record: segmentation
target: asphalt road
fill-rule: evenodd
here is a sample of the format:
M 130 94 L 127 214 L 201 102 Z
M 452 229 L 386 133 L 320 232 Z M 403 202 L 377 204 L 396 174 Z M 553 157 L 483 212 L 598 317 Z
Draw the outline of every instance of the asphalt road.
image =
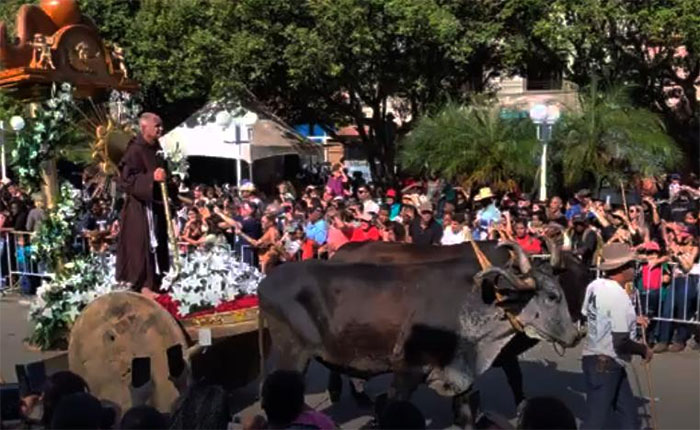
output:
M 686 349 L 683 353 L 657 355 L 651 365 L 652 378 L 659 429 L 700 429 L 700 352 Z M 582 374 L 580 368 L 580 349 L 569 350 L 560 358 L 549 345 L 541 344 L 524 354 L 521 361 L 526 395 L 530 397 L 544 395 L 555 396 L 564 401 L 580 420 L 585 410 L 585 399 Z M 0 369 L 2 377 L 8 382 L 15 381 L 14 364 L 46 359 L 48 372 L 67 366 L 65 355 L 58 352 L 43 353 L 27 350 L 22 341 L 28 335 L 27 307 L 19 305 L 16 297 L 3 297 L 0 301 Z M 336 405 L 331 404 L 325 392 L 328 371 L 320 365 L 312 364 L 307 377 L 307 403 L 312 406 L 329 414 L 343 428 L 359 428 L 370 420 L 371 411 L 357 407 L 350 396 L 346 385 L 341 401 Z M 515 406 L 501 369 L 491 369 L 476 382 L 481 394 L 482 408 L 503 416 L 513 422 L 515 418 Z M 425 415 L 429 428 L 448 428 L 451 422 L 450 400 L 437 395 L 423 386 L 414 396 L 413 401 Z M 649 411 L 648 392 L 644 368 L 638 360 L 629 369 L 633 390 L 639 397 L 639 413 L 647 416 Z M 233 392 L 233 403 L 240 416 L 260 411 L 255 398 L 257 382 Z M 371 396 L 384 392 L 389 385 L 389 376 L 374 378 L 366 387 Z

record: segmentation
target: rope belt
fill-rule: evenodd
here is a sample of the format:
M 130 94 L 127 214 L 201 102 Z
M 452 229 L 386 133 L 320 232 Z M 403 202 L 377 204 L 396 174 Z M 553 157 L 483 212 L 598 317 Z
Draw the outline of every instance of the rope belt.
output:
M 478 260 L 482 270 L 486 270 L 492 267 L 491 263 L 473 238 L 471 238 L 470 242 Z M 505 314 L 511 324 L 515 330 L 519 332 L 523 332 L 524 328 L 522 324 L 514 314 L 509 311 L 504 309 Z M 504 296 L 495 289 L 495 292 L 497 303 L 503 302 Z

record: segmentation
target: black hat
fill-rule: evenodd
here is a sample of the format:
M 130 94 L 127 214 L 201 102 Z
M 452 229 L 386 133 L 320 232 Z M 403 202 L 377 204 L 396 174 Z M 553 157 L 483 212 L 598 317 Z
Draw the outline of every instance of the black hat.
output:
M 588 222 L 588 220 L 586 216 L 582 214 L 576 214 L 572 219 L 573 223 L 576 224 L 587 224 Z

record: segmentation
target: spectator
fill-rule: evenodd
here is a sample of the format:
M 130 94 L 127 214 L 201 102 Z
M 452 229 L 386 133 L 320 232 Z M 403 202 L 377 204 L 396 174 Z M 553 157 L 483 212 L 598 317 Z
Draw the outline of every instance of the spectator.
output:
M 139 406 L 133 407 L 126 412 L 122 418 L 120 425 L 120 430 L 164 430 L 169 427 L 165 416 L 152 406 L 141 405 Z
M 352 220 L 352 216 L 345 212 L 338 212 L 332 218 L 332 222 L 328 230 L 328 239 L 327 237 L 329 259 L 333 256 L 337 250 L 341 248 L 345 243 L 349 242 L 353 234 L 354 229 L 351 224 Z
M 16 231 L 26 231 L 27 221 L 27 216 L 28 214 L 24 205 L 21 200 L 15 199 L 10 204 L 10 215 L 12 223 L 11 222 L 12 228 Z
M 180 236 L 180 240 L 186 243 L 185 248 L 194 248 L 198 247 L 204 243 L 207 226 L 203 223 L 200 212 L 194 208 L 190 208 L 188 211 L 188 217 Z
M 112 428 L 115 420 L 115 412 L 111 409 L 103 408 L 99 400 L 87 392 L 79 392 L 70 394 L 61 399 L 54 412 L 52 418 L 50 428 L 57 430 L 69 430 L 82 429 L 91 430 Z
M 431 203 L 425 202 L 419 207 L 420 216 L 418 219 L 414 219 L 410 227 L 409 233 L 412 243 L 419 245 L 439 245 L 442 237 L 442 229 L 438 223 L 433 219 L 433 207 Z
M 390 401 L 384 408 L 379 417 L 379 428 L 385 430 L 422 430 L 426 428 L 425 419 L 423 415 L 418 408 L 408 401 Z
M 369 189 L 366 185 L 363 185 L 358 188 L 357 194 L 361 204 L 362 204 L 362 210 L 364 214 L 372 214 L 376 215 L 379 211 L 379 206 L 376 202 L 372 200 L 372 196 Z
M 31 232 L 35 232 L 39 230 L 43 221 L 46 217 L 45 210 L 45 201 L 43 195 L 40 193 L 33 194 L 34 206 L 28 213 L 26 227 L 26 231 Z
M 460 214 L 451 215 L 453 214 L 446 213 L 443 218 L 443 223 L 444 229 L 441 240 L 441 245 L 454 245 L 463 243 L 469 240 L 468 232 L 463 224 L 464 220 L 464 216 Z
M 573 228 L 571 242 L 571 250 L 573 254 L 580 258 L 585 265 L 590 266 L 593 264 L 593 258 L 598 246 L 598 240 L 596 232 L 590 228 L 588 219 L 584 215 L 580 214 L 572 218 Z
M 514 223 L 515 240 L 527 254 L 542 254 L 542 245 L 539 239 L 532 237 L 528 231 L 527 226 L 527 222 L 523 219 L 517 219 Z
M 326 191 L 331 198 L 339 197 L 343 197 L 350 192 L 345 190 L 345 186 L 348 182 L 348 179 L 343 170 L 341 164 L 337 163 L 333 165 L 331 171 L 331 175 L 326 185 Z
M 248 239 L 258 240 L 262 235 L 262 226 L 259 220 L 254 217 L 258 205 L 249 200 L 242 203 L 240 211 L 242 219 L 239 223 L 233 223 L 233 227 L 238 229 L 244 235 L 238 235 L 236 243 L 236 249 L 238 254 L 242 256 L 242 260 L 247 263 L 253 265 L 257 265 L 257 255 L 255 251 L 254 246 Z
M 401 204 L 397 200 L 397 193 L 395 189 L 389 189 L 386 193 L 386 204 L 390 210 L 389 215 L 389 219 L 392 221 L 396 220 L 399 217 L 401 209 Z
M 314 410 L 304 404 L 305 385 L 301 374 L 297 372 L 278 370 L 267 377 L 263 385 L 261 405 L 266 415 L 270 428 L 289 429 L 297 428 L 312 429 L 332 429 L 337 428 L 332 420 L 324 414 Z
M 525 401 L 522 406 L 518 414 L 518 418 L 517 429 L 522 430 L 577 430 L 576 419 L 571 411 L 561 400 L 551 397 L 535 397 Z
M 170 429 L 187 430 L 192 429 L 213 430 L 222 429 L 227 429 L 231 420 L 232 416 L 227 395 L 223 388 L 213 385 L 206 385 L 201 382 L 190 387 L 187 391 L 174 405 L 171 422 Z
M 312 258 L 316 253 L 327 241 L 328 229 L 327 225 L 323 217 L 323 207 L 316 205 L 309 210 L 307 223 L 304 231 L 306 238 L 302 258 L 304 260 Z
M 59 371 L 50 376 L 45 384 L 42 396 L 43 404 L 43 415 L 41 421 L 46 428 L 50 428 L 53 418 L 54 413 L 61 400 L 71 394 L 78 393 L 87 393 L 89 390 L 86 382 L 78 375 L 69 371 Z
M 355 242 L 378 241 L 381 239 L 379 231 L 375 225 L 373 225 L 373 219 L 371 215 L 367 214 L 361 214 L 358 218 L 360 223 L 359 227 L 355 228 L 352 233 L 350 240 L 350 242 Z

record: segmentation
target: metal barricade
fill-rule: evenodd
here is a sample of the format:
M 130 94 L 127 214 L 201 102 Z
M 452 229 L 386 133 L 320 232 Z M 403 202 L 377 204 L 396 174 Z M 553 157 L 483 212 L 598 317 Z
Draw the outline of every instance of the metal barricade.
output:
M 45 263 L 32 257 L 33 249 L 31 242 L 31 238 L 34 233 L 28 232 L 9 230 L 3 230 L 0 242 L 0 256 L 4 255 L 4 260 L 0 266 L 0 289 L 4 292 L 20 288 L 23 279 L 35 278 L 39 279 L 53 277 L 52 273 L 47 272 Z
M 663 282 L 664 275 L 663 268 L 653 269 L 659 271 L 652 274 L 651 269 L 648 265 L 638 266 L 635 283 L 637 291 L 638 309 L 641 309 L 641 314 L 646 316 L 653 321 L 700 325 L 700 275 L 690 274 L 680 272 L 676 263 L 666 263 L 670 271 L 670 281 L 666 283 Z M 645 270 L 650 271 L 644 277 Z

